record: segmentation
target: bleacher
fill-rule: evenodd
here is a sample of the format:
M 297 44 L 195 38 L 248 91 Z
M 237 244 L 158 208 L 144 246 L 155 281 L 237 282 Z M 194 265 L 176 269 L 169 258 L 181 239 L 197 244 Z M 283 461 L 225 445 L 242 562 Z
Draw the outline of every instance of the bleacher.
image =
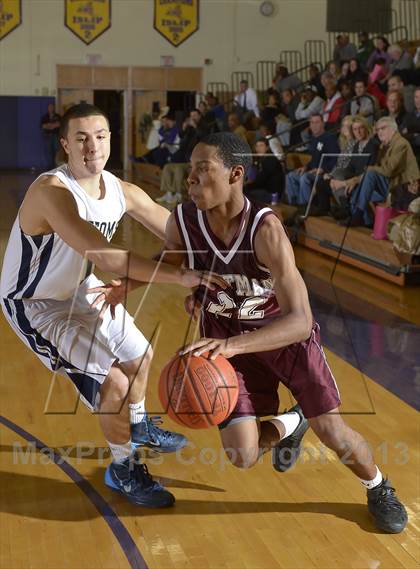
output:
M 363 227 L 351 228 L 341 227 L 330 217 L 312 217 L 308 216 L 297 229 L 297 241 L 306 247 L 400 285 L 420 282 L 420 265 L 415 263 L 411 256 L 398 254 L 393 248 L 391 242 L 384 240 L 373 240 L 371 236 L 372 230 Z M 271 86 L 276 66 L 280 63 L 288 68 L 289 72 L 297 75 L 304 83 L 308 81 L 310 64 L 316 64 L 321 70 L 332 57 L 337 31 L 328 35 L 328 41 L 316 39 L 305 40 L 302 50 L 282 50 L 279 55 L 279 60 L 266 60 L 256 62 L 254 70 L 238 70 L 233 72 L 228 80 L 207 82 L 206 91 L 213 93 L 228 112 L 232 110 L 234 96 L 239 90 L 239 82 L 246 79 L 250 87 L 255 88 L 261 103 L 266 92 Z M 398 43 L 413 54 L 420 45 L 420 32 L 414 23 L 420 9 L 413 15 L 412 4 L 405 0 L 400 0 L 399 11 L 393 10 L 391 16 L 394 27 L 385 35 L 390 43 Z M 157 167 L 145 164 L 136 164 L 134 168 L 139 179 L 155 188 L 159 186 L 160 171 Z M 293 169 L 303 164 L 307 159 L 304 154 L 295 152 L 295 148 L 289 147 L 285 160 L 288 169 Z M 282 204 L 274 207 L 284 219 L 293 214 L 295 208 Z M 357 33 L 350 33 L 350 42 L 358 44 Z
M 308 216 L 297 231 L 297 241 L 308 248 L 354 266 L 360 269 L 402 286 L 420 282 L 420 266 L 410 255 L 403 255 L 394 250 L 391 242 L 384 240 L 373 240 L 371 236 L 372 230 L 364 227 L 348 228 L 337 225 L 335 221 L 329 217 L 312 217 Z M 235 94 L 238 90 L 240 80 L 247 79 L 250 86 L 255 88 L 261 102 L 271 83 L 277 63 L 285 65 L 290 73 L 294 73 L 305 83 L 308 79 L 309 66 L 314 63 L 322 70 L 332 57 L 336 32 L 328 34 L 328 42 L 323 40 L 309 39 L 305 42 L 302 50 L 282 50 L 278 61 L 270 60 L 258 61 L 255 66 L 255 71 L 236 71 L 231 74 L 230 82 L 211 82 L 207 84 L 207 91 L 211 91 L 229 108 Z M 420 33 L 415 24 L 418 11 L 413 14 L 413 5 L 403 1 L 399 5 L 399 11 L 392 10 L 393 28 L 385 35 L 390 43 L 398 43 L 405 49 L 413 54 L 420 45 Z M 287 167 L 291 169 L 305 162 L 305 155 L 296 154 L 291 147 L 286 156 Z M 283 204 L 273 207 L 279 211 L 284 219 L 293 214 L 295 208 Z M 350 33 L 350 41 L 358 45 L 357 33 Z

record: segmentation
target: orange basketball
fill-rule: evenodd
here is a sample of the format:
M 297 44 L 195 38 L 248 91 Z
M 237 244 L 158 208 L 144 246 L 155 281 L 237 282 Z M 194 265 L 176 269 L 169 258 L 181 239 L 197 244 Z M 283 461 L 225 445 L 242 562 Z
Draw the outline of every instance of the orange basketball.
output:
M 204 356 L 194 356 L 188 354 L 183 356 L 176 356 L 172 358 L 162 371 L 159 383 L 159 396 L 164 409 L 172 419 L 181 425 L 196 429 L 208 428 L 219 424 L 229 416 L 237 403 L 239 386 L 236 372 L 228 360 L 221 356 L 217 356 L 213 361 Z

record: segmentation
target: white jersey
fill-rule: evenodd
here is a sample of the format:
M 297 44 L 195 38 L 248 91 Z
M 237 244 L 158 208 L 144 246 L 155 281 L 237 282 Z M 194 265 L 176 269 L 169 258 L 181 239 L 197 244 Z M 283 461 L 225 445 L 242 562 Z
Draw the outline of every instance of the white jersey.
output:
M 63 300 L 72 296 L 79 285 L 92 271 L 92 264 L 62 240 L 57 233 L 34 236 L 29 236 L 21 230 L 18 213 L 12 229 L 5 253 L 0 283 L 0 298 L 19 299 L 50 299 Z M 75 199 L 80 217 L 92 223 L 110 242 L 126 209 L 126 203 L 120 181 L 112 174 L 106 171 L 102 172 L 106 195 L 100 200 L 91 198 L 73 177 L 66 164 L 39 176 L 56 176 L 68 189 Z

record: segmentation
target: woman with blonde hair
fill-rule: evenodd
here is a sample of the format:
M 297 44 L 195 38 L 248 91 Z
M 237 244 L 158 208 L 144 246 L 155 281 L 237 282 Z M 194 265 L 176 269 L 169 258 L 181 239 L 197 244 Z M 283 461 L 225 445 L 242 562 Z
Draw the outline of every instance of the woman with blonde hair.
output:
M 349 187 L 358 179 L 368 164 L 373 164 L 376 160 L 378 145 L 372 137 L 373 131 L 365 117 L 358 115 L 344 117 L 341 127 L 339 140 L 342 151 L 338 158 L 336 167 L 317 185 L 316 204 L 311 208 L 310 215 L 327 215 L 331 208 L 331 196 L 338 203 L 339 209 L 334 211 L 335 217 L 340 218 L 348 213 L 347 206 Z

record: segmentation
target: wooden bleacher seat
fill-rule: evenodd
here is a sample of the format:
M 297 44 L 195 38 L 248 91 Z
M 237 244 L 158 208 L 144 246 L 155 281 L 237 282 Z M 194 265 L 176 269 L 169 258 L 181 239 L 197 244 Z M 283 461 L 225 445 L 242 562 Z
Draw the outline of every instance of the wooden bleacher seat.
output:
M 371 236 L 372 230 L 364 227 L 347 228 L 339 225 L 332 219 L 328 217 L 308 217 L 304 224 L 303 230 L 299 232 L 298 239 L 299 243 L 309 248 L 335 258 L 339 257 L 341 261 L 400 285 L 403 285 L 420 282 L 420 265 L 413 264 L 413 258 L 406 255 L 400 255 L 393 247 L 391 242 L 387 240 L 374 240 Z

